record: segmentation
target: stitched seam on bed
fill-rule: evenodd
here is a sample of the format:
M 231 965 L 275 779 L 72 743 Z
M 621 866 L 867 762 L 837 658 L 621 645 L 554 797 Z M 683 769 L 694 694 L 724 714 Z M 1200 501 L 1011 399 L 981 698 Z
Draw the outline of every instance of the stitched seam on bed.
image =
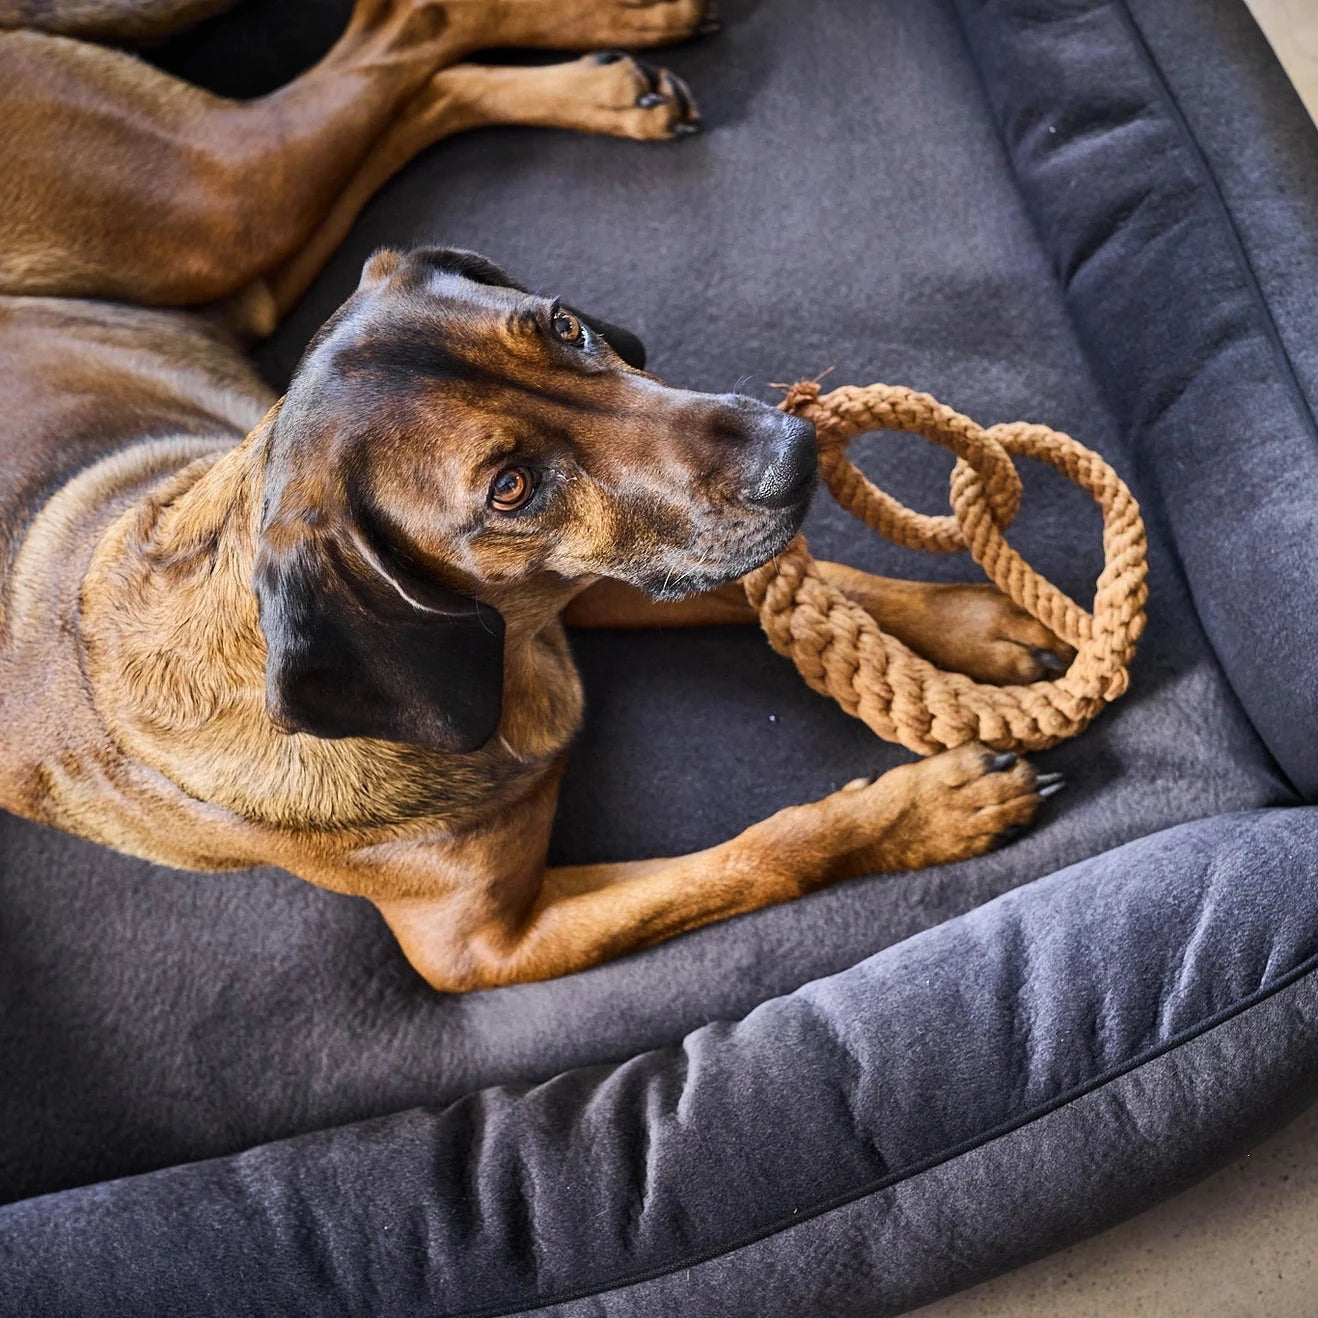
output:
M 1089 1095 L 1223 1025 L 1264 1002 L 1318 970 L 1318 952 L 1314 952 L 1272 984 L 1260 987 L 1244 998 L 1170 1037 L 1163 1043 L 1101 1073 L 1097 1076 L 963 1141 L 886 1176 L 720 1244 L 671 1262 L 591 1286 L 550 1294 L 531 1301 L 498 1301 L 477 1308 L 449 1311 L 449 1318 L 498 1318 L 605 1294 L 668 1276 L 734 1252 L 886 1190 L 973 1151 L 1040 1120 L 1068 1104 Z

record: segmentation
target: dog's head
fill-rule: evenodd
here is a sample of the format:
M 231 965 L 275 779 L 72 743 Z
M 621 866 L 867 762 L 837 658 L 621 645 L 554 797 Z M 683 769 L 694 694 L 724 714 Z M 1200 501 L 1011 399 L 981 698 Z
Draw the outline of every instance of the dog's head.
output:
M 426 249 L 380 253 L 367 262 L 359 289 L 318 334 L 301 362 L 270 434 L 255 584 L 267 646 L 267 697 L 272 716 L 284 727 L 324 737 L 369 736 L 451 750 L 473 750 L 492 735 L 499 718 L 505 612 L 523 597 L 562 596 L 563 583 L 604 576 L 632 583 L 659 599 L 697 593 L 737 578 L 778 552 L 801 526 L 816 474 L 815 439 L 810 424 L 743 396 L 698 394 L 668 387 L 644 372 L 644 350 L 635 336 L 547 297 L 532 295 L 483 258 L 461 251 Z

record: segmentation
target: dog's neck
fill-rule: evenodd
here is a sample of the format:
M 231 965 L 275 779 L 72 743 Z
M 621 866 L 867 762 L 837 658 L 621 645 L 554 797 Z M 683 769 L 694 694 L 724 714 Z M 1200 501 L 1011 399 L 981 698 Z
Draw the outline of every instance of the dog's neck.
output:
M 562 600 L 541 592 L 534 607 L 506 608 L 503 714 L 497 735 L 475 755 L 449 756 L 393 743 L 360 740 L 330 741 L 283 731 L 272 722 L 265 704 L 265 643 L 252 582 L 262 514 L 263 484 L 271 417 L 236 448 L 192 463 L 151 488 L 111 525 L 93 553 L 81 595 L 81 625 L 89 677 L 99 714 L 124 751 L 159 771 L 192 797 L 228 808 L 246 819 L 305 830 L 323 828 L 365 836 L 407 825 L 460 827 L 477 806 L 522 793 L 562 755 L 581 721 L 581 690 L 557 613 L 576 588 L 563 582 Z M 558 693 L 548 709 L 544 692 Z

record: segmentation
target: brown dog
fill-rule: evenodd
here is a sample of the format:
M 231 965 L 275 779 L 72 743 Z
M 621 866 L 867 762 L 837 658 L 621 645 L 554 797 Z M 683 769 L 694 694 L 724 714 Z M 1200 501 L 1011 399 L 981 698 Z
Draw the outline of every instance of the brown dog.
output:
M 0 376 L 7 390 L 0 431 L 0 806 L 138 855 L 191 870 L 278 864 L 319 885 L 371 898 L 430 984 L 455 991 L 557 975 L 848 876 L 959 859 L 990 848 L 1057 787 L 1016 758 L 969 745 L 790 809 L 695 857 L 547 870 L 544 857 L 564 756 L 580 720 L 581 694 L 562 624 L 644 626 L 752 620 L 736 579 L 784 546 L 802 522 L 815 472 L 810 427 L 750 399 L 673 390 L 648 374 L 633 336 L 524 289 L 479 256 L 448 250 L 376 253 L 355 293 L 314 339 L 283 401 L 270 398 L 215 315 L 75 299 L 94 295 L 169 306 L 219 302 L 248 330 L 268 329 L 304 288 L 375 186 L 430 140 L 478 122 L 551 123 L 639 137 L 673 137 L 697 119 L 677 79 L 618 56 L 512 71 L 450 64 L 476 46 L 638 44 L 690 35 L 704 20 L 700 2 L 359 0 L 347 32 L 322 65 L 263 103 L 224 103 L 103 48 L 27 31 L 0 36 L 0 134 L 19 149 L 0 192 Z M 887 627 L 937 662 L 991 681 L 1030 680 L 1068 660 L 1066 649 L 991 588 L 901 584 L 830 566 L 832 577 Z M 219 4 L 57 0 L 37 7 L 53 27 L 104 34 Z M 275 180 L 286 204 L 276 212 L 254 206 Z

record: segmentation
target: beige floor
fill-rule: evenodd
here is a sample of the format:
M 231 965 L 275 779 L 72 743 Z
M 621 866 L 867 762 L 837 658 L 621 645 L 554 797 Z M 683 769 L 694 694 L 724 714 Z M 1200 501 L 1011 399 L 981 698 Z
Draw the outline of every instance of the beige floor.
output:
M 1251 1154 L 1186 1193 L 1095 1238 L 954 1297 L 919 1310 L 920 1318 L 1185 1318 L 1318 1318 L 1318 1110 L 1317 1106 Z M 1318 0 L 1247 0 L 1311 113 L 1318 121 Z
M 921 1318 L 1179 1318 L 1316 1318 L 1318 1314 L 1318 1110 L 1317 1106 L 1246 1157 L 1178 1197 L 1083 1243 L 917 1312 Z
M 1318 121 L 1318 0 L 1246 0 L 1312 115 Z

